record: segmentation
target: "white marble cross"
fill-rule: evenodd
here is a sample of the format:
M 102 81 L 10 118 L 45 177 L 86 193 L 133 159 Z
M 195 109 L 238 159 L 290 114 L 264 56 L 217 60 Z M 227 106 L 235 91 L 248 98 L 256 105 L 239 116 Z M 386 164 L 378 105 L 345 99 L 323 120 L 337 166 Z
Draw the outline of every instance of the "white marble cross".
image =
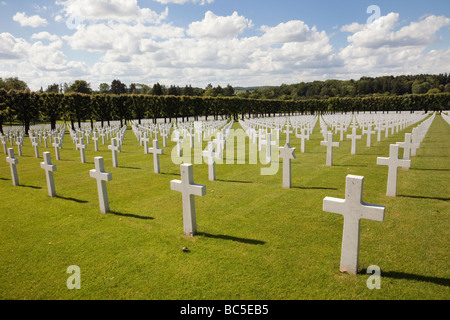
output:
M 21 156 L 22 156 L 22 149 L 23 143 L 23 139 L 19 136 L 18 138 L 17 136 L 16 144 L 18 148 L 18 155 Z
M 148 154 L 148 144 L 150 140 L 150 138 L 148 138 L 148 133 L 146 132 L 144 132 L 144 136 L 141 139 L 142 143 L 143 141 L 144 147 L 144 154 Z
M 286 125 L 286 130 L 282 131 L 286 134 L 286 143 L 289 144 L 290 142 L 290 133 L 292 133 L 294 132 L 290 130 L 290 124 L 288 120 L 288 123 Z
M 44 131 L 43 135 L 44 145 L 45 148 L 48 148 L 48 137 L 46 132 Z
M 184 233 L 191 236 L 196 234 L 196 218 L 195 201 L 194 196 L 202 196 L 206 195 L 206 186 L 197 184 L 194 183 L 193 172 L 193 164 L 181 164 L 180 168 L 181 172 L 181 180 L 174 180 L 170 181 L 171 190 L 177 191 L 182 193 L 183 215 Z
M 51 197 L 55 197 L 56 196 L 55 185 L 54 179 L 53 172 L 57 170 L 56 165 L 52 164 L 51 160 L 51 156 L 50 152 L 44 152 L 43 155 L 44 162 L 40 163 L 41 168 L 45 170 L 48 191 L 48 195 Z
M 325 197 L 323 201 L 323 211 L 340 214 L 344 216 L 344 220 L 340 266 L 340 271 L 356 275 L 358 271 L 360 232 L 360 219 L 367 219 L 377 221 L 384 221 L 385 207 L 383 206 L 367 204 L 362 201 L 364 176 L 347 175 L 346 182 L 345 199 L 341 199 L 329 197 Z
M 174 131 L 175 137 L 172 141 L 176 143 L 177 156 L 180 157 L 182 156 L 182 152 L 181 143 L 185 142 L 184 141 L 180 136 L 180 132 L 177 130 Z
M 92 140 L 94 141 L 94 148 L 95 152 L 98 152 L 99 148 L 98 150 L 98 141 L 99 139 L 96 131 L 94 131 Z
M 395 197 L 397 192 L 397 170 L 399 166 L 405 169 L 409 168 L 411 164 L 411 160 L 400 159 L 398 158 L 399 150 L 399 144 L 390 144 L 390 151 L 389 158 L 383 157 L 377 157 L 377 165 L 387 165 L 388 167 L 387 191 L 386 195 Z
M 202 156 L 207 158 L 208 168 L 208 173 L 209 181 L 215 181 L 216 179 L 215 166 L 215 162 L 214 158 L 216 158 L 218 153 L 219 152 L 215 152 L 214 143 L 212 142 L 208 142 L 208 150 L 202 152 Z
M 280 153 L 279 157 L 283 159 L 283 188 L 291 188 L 292 184 L 291 167 L 291 159 L 296 159 L 296 157 L 294 153 L 296 148 L 291 148 L 290 144 L 286 143 L 284 147 L 280 147 L 279 149 Z
M 375 128 L 376 132 L 377 130 L 377 141 L 380 142 L 381 140 L 381 131 L 385 130 L 384 129 L 384 128 L 381 123 L 378 123 L 376 127 Z
M 296 135 L 296 137 L 301 139 L 301 153 L 305 153 L 305 139 L 309 140 L 309 134 L 306 133 L 306 129 L 304 127 L 302 130 L 301 128 L 301 133 L 300 135 Z
M 55 141 L 51 144 L 55 147 L 55 156 L 56 160 L 60 160 L 60 156 L 59 149 L 60 149 L 62 145 L 61 144 L 61 139 L 59 137 L 55 137 L 54 140 Z
M 339 147 L 340 143 L 338 142 L 333 142 L 333 134 L 332 132 L 328 132 L 328 139 L 325 141 L 321 141 L 321 145 L 327 147 L 327 153 L 326 166 L 332 166 L 333 153 L 332 148 L 335 147 Z
M 120 147 L 118 144 L 118 138 L 112 138 L 111 141 L 112 144 L 108 146 L 108 149 L 112 151 L 112 157 L 113 167 L 118 167 L 118 161 L 117 152 L 120 151 Z
M 340 123 L 338 129 L 337 129 L 340 133 L 340 141 L 343 141 L 344 139 L 344 133 L 345 133 L 347 129 L 343 123 Z
M 39 152 L 38 148 L 40 144 L 39 145 L 38 138 L 36 137 L 32 137 L 32 145 L 35 149 L 35 157 L 38 158 L 39 158 Z
M 352 155 L 356 154 L 356 141 L 357 139 L 361 139 L 362 137 L 361 135 L 357 135 L 356 132 L 356 127 L 353 127 L 352 129 L 352 133 L 351 135 L 347 135 L 347 138 L 352 140 L 351 147 L 351 153 Z
M 102 140 L 102 144 L 105 145 L 105 131 L 104 133 L 103 128 L 100 133 L 100 136 Z
M 363 129 L 362 134 L 366 134 L 367 136 L 366 145 L 367 147 L 371 147 L 371 135 L 377 132 L 373 130 L 372 129 L 372 125 L 368 125 L 367 128 L 368 129 Z
M 164 154 L 163 149 L 159 149 L 158 145 L 159 143 L 157 139 L 155 140 L 153 140 L 153 148 L 149 148 L 148 151 L 149 153 L 153 153 L 154 171 L 154 173 L 160 173 L 160 168 L 159 155 Z
M 4 154 L 7 154 L 8 153 L 7 148 L 8 150 L 7 145 L 7 143 L 6 136 L 1 136 L 0 139 L 3 146 Z
M 78 144 L 76 144 L 76 150 L 80 150 L 80 153 L 81 163 L 86 163 L 85 158 L 85 153 L 86 145 L 84 143 L 84 139 L 82 138 L 78 138 L 80 139 Z
M 112 180 L 112 174 L 108 172 L 105 172 L 104 161 L 103 157 L 95 157 L 94 159 L 95 165 L 95 169 L 90 170 L 90 177 L 95 178 L 97 181 L 98 196 L 99 200 L 100 210 L 102 213 L 106 213 L 110 211 L 109 206 L 109 202 L 107 189 L 106 182 Z
M 404 149 L 403 155 L 403 159 L 409 160 L 410 158 L 411 151 L 419 148 L 420 144 L 418 143 L 413 143 L 411 133 L 406 133 L 405 136 L 405 141 L 403 142 L 399 142 L 395 143 L 397 144 L 402 148 Z
M 18 186 L 19 184 L 19 180 L 17 170 L 18 159 L 16 159 L 14 153 L 14 149 L 12 148 L 8 148 L 7 150 L 8 156 L 6 159 L 6 163 L 7 161 L 10 165 L 12 180 L 12 182 L 14 186 Z

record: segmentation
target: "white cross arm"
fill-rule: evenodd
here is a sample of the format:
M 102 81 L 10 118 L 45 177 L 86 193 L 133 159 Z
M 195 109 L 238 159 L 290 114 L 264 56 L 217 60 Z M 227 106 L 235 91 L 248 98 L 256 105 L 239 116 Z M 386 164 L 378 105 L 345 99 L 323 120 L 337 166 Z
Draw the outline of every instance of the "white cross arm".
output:
M 206 194 L 206 186 L 197 184 L 190 184 L 186 185 L 186 184 L 179 180 L 171 180 L 170 183 L 171 189 L 175 191 L 182 192 L 180 193 L 188 192 L 188 194 L 198 196 L 205 196 Z
M 98 179 L 99 178 L 102 180 L 107 181 L 111 181 L 112 179 L 112 173 L 108 172 L 99 172 L 95 169 L 91 169 L 93 170 L 90 170 L 90 177 Z

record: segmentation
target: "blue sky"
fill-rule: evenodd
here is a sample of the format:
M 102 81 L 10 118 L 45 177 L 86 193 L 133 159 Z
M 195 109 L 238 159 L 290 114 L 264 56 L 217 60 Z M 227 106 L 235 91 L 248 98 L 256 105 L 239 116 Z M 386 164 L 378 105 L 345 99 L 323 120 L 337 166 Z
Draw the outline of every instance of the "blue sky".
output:
M 275 85 L 327 79 L 357 79 L 363 76 L 371 76 L 450 72 L 450 0 L 400 1 L 360 1 L 228 0 L 78 0 L 16 1 L 0 0 L 0 77 L 18 77 L 26 82 L 33 91 L 54 83 L 70 83 L 78 79 L 89 81 L 94 90 L 101 83 L 119 79 L 129 85 L 131 82 L 152 85 L 157 82 L 169 86 L 173 84 L 183 86 L 187 84 L 204 88 L 208 84 L 242 86 Z M 374 5 L 380 10 L 367 12 L 368 7 Z

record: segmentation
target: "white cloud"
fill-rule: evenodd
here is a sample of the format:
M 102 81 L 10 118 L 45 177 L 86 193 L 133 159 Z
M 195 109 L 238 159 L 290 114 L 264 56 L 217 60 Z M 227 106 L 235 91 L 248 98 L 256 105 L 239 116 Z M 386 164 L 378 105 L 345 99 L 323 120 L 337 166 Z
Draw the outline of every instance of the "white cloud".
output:
M 450 63 L 437 54 L 448 55 L 448 50 L 439 50 L 426 53 L 428 46 L 436 41 L 436 33 L 443 27 L 450 25 L 450 19 L 443 16 L 429 16 L 416 22 L 411 22 L 408 26 L 399 27 L 399 15 L 394 12 L 375 20 L 371 26 L 354 24 L 342 27 L 341 31 L 355 32 L 348 39 L 349 45 L 341 50 L 338 55 L 345 63 L 345 70 L 349 73 L 356 73 L 362 75 L 370 74 L 374 76 L 388 74 L 438 73 L 449 69 Z
M 409 25 L 402 28 L 395 32 L 394 28 L 398 25 L 399 13 L 389 13 L 388 15 L 383 16 L 376 20 L 370 25 L 366 25 L 362 26 L 353 24 L 348 26 L 343 27 L 345 31 L 354 31 L 353 35 L 348 37 L 348 41 L 358 47 L 377 48 L 384 46 L 392 47 L 421 46 L 431 44 L 436 40 L 435 33 L 444 26 L 450 25 L 450 19 L 443 16 L 438 17 L 433 15 L 417 22 L 413 22 Z
M 34 28 L 44 26 L 48 25 L 47 24 L 47 20 L 43 18 L 42 18 L 38 15 L 34 15 L 29 17 L 23 12 L 18 12 L 13 16 L 13 20 L 19 23 L 22 27 L 29 26 Z
M 77 17 L 82 21 L 96 22 L 104 20 L 111 21 L 130 22 L 153 23 L 159 23 L 168 17 L 168 8 L 166 7 L 165 11 L 159 14 L 148 8 L 140 8 L 138 5 L 137 0 L 98 0 L 94 1 L 86 0 L 56 0 L 56 4 L 62 6 L 65 17 Z
M 8 60 L 19 59 L 24 57 L 24 53 L 28 50 L 29 45 L 24 39 L 20 38 L 15 38 L 12 34 L 8 33 L 0 33 L 0 60 Z
M 56 41 L 60 40 L 60 37 L 56 35 L 50 33 L 46 31 L 42 31 L 44 32 L 34 33 L 31 37 L 31 39 L 41 40 L 42 39 L 48 40 L 53 42 Z
M 203 20 L 202 21 L 192 22 L 189 26 L 187 32 L 188 35 L 198 38 L 217 38 L 215 39 L 233 38 L 243 33 L 245 29 L 252 26 L 252 22 L 244 17 L 243 16 L 239 16 L 237 12 L 235 12 L 230 16 L 225 17 L 223 16 L 216 16 L 212 11 L 207 11 Z

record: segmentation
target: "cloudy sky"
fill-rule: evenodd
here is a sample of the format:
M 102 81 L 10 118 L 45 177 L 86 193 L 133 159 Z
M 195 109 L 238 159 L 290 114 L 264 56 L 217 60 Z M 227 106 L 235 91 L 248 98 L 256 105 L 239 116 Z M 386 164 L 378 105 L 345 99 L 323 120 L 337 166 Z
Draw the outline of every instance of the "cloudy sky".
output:
M 118 79 L 128 85 L 132 83 L 175 85 L 184 86 L 188 84 L 204 88 L 207 84 L 241 86 L 277 85 L 328 79 L 358 79 L 362 76 L 372 76 L 450 72 L 450 0 L 412 0 L 408 1 L 360 0 L 171 0 L 72 0 L 20 1 L 0 0 L 0 78 L 17 77 L 27 83 L 32 91 L 56 83 L 71 83 L 78 79 L 89 81 L 93 89 L 97 89 L 100 83 Z

